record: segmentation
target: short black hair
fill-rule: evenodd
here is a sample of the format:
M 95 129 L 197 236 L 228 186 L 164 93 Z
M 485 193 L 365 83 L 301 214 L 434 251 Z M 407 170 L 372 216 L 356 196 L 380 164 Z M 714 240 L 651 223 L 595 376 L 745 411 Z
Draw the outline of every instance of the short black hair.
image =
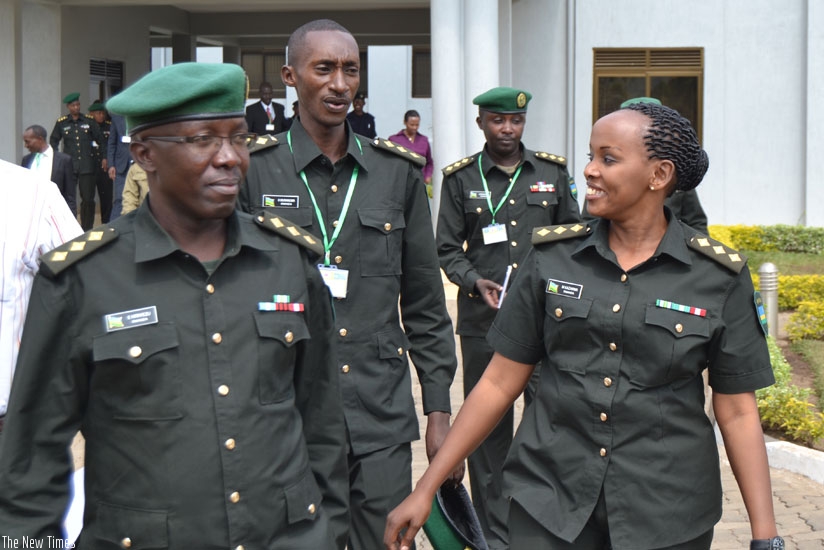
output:
M 26 128 L 26 131 L 31 131 L 34 135 L 36 137 L 40 139 L 46 140 L 47 136 L 47 131 L 43 126 L 39 125 L 33 125 Z
M 316 31 L 337 31 L 345 33 L 351 36 L 351 32 L 337 22 L 330 19 L 319 19 L 308 22 L 297 29 L 291 34 L 287 43 L 287 65 L 294 65 L 296 60 L 299 59 L 302 50 L 305 44 L 307 34 Z
M 623 108 L 636 111 L 648 117 L 651 123 L 643 137 L 650 159 L 655 158 L 663 160 L 669 160 L 674 164 L 676 173 L 676 184 L 673 190 L 687 191 L 695 188 L 701 181 L 706 173 L 709 164 L 708 155 L 700 146 L 697 135 L 690 122 L 677 111 L 669 107 L 646 102 L 635 102 Z
M 413 110 L 408 110 L 404 115 L 404 122 L 405 122 L 410 118 L 420 118 L 419 114 L 416 110 L 412 109 Z

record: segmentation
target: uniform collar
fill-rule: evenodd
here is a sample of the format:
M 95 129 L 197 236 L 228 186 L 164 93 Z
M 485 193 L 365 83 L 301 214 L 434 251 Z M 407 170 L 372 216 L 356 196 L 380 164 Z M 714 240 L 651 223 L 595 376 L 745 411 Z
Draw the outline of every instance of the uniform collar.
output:
M 296 174 L 303 170 L 314 161 L 324 155 L 300 123 L 300 119 L 296 119 L 290 129 L 291 134 L 292 154 L 295 164 Z M 368 171 L 367 162 L 358 145 L 357 138 L 348 121 L 346 121 L 347 149 L 347 157 L 351 158 L 360 165 L 361 169 Z M 361 147 L 369 147 L 368 140 L 360 140 Z
M 668 223 L 667 229 L 652 258 L 655 258 L 666 255 L 686 265 L 692 264 L 691 256 L 687 244 L 687 240 L 682 225 L 673 215 L 668 207 L 664 205 L 664 212 Z M 572 255 L 576 255 L 589 248 L 594 248 L 598 254 L 606 259 L 615 261 L 615 256 L 609 247 L 608 234 L 609 220 L 597 219 L 594 223 L 594 230 L 590 236 L 580 243 Z
M 136 212 L 134 224 L 135 244 L 135 263 L 147 262 L 170 255 L 177 251 L 185 254 L 178 244 L 159 224 L 151 212 L 150 207 L 150 198 L 148 195 Z M 246 227 L 253 223 L 249 216 L 234 211 L 228 219 L 226 247 L 221 259 L 236 255 L 242 246 L 247 246 L 261 250 L 275 250 L 276 248 L 272 242 L 264 237 L 261 231 L 251 231 Z M 240 216 L 245 217 L 241 221 Z
M 492 159 L 487 150 L 487 146 L 485 144 L 482 153 L 482 159 L 481 163 L 484 175 L 488 175 L 490 171 L 498 166 Z M 522 159 L 518 166 L 528 164 L 533 165 L 533 155 L 530 154 L 530 151 L 526 150 L 522 142 L 519 145 Z

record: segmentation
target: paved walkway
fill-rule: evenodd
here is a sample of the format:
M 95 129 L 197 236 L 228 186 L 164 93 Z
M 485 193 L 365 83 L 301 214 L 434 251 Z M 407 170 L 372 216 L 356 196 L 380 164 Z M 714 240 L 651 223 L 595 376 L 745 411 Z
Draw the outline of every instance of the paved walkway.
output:
M 787 549 L 808 550 L 824 550 L 824 486 L 808 477 L 777 468 L 771 468 L 774 503 L 779 532 L 785 539 Z M 712 550 L 739 550 L 748 548 L 751 535 L 745 507 L 724 451 L 723 445 L 719 445 L 721 460 L 722 484 L 724 490 L 723 515 L 721 520 L 716 526 Z M 413 484 L 419 479 L 426 467 L 427 463 L 423 441 L 413 442 Z M 463 401 L 462 390 L 462 374 L 460 366 L 451 390 L 453 413 L 457 414 Z M 452 318 L 456 319 L 455 302 L 455 287 L 446 281 L 444 288 L 447 298 L 447 304 Z M 422 531 L 417 538 L 418 550 L 433 550 Z M 421 410 L 420 390 L 413 372 L 413 386 L 419 414 Z M 516 404 L 516 420 L 520 418 L 523 405 L 520 399 Z M 425 429 L 425 417 L 421 417 L 421 430 Z M 820 464 L 824 464 L 823 456 Z

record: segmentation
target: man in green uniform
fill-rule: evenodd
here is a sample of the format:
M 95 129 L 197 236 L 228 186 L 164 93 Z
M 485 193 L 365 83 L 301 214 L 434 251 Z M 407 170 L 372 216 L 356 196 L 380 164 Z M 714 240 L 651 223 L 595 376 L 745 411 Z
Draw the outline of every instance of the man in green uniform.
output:
M 108 173 L 107 164 L 107 156 L 106 147 L 101 148 L 95 142 L 94 147 L 96 169 L 95 170 L 96 174 L 95 185 L 100 202 L 101 223 L 109 223 L 113 205 L 113 182 Z M 96 122 L 108 146 L 109 136 L 111 132 L 112 123 L 109 119 L 105 108 L 102 102 L 96 100 L 89 108 L 89 112 L 86 116 Z
M 38 547 L 54 547 L 68 498 L 69 443 L 79 428 L 85 438 L 85 524 L 76 547 L 118 546 L 123 548 L 316 550 L 342 547 L 346 526 L 345 434 L 337 374 L 331 354 L 332 313 L 329 294 L 315 266 L 322 249 L 312 236 L 271 214 L 253 218 L 235 210 L 236 197 L 249 162 L 244 111 L 246 76 L 237 65 L 182 63 L 150 73 L 110 102 L 110 109 L 126 116 L 134 159 L 147 171 L 151 194 L 134 215 L 122 217 L 45 255 L 32 293 L 5 430 L 0 445 L 0 533 L 15 541 L 37 536 Z M 100 283 L 103 270 L 112 274 Z
M 433 457 L 448 430 L 450 413 L 449 390 L 456 366 L 452 326 L 446 310 L 426 193 L 420 170 L 414 163 L 420 156 L 402 152 L 392 142 L 357 137 L 346 122 L 346 113 L 359 84 L 359 49 L 351 33 L 333 21 L 321 20 L 306 24 L 290 36 L 288 64 L 281 69 L 284 83 L 296 88 L 301 112 L 286 134 L 259 137 L 241 196 L 240 207 L 254 213 L 274 213 L 323 238 L 325 253 L 318 266 L 334 296 L 336 355 L 334 361 L 340 377 L 348 439 L 351 521 L 349 550 L 373 550 L 381 547 L 386 513 L 406 496 L 411 486 L 411 441 L 420 437 L 406 353 L 410 353 L 421 382 L 424 414 L 428 415 L 426 434 L 427 454 Z
M 61 117 L 57 120 L 50 136 L 50 145 L 57 151 L 62 140 L 63 144 L 62 151 L 72 157 L 75 176 L 81 199 L 80 213 L 81 225 L 84 231 L 91 229 L 94 225 L 95 209 L 95 188 L 97 173 L 101 167 L 105 169 L 107 142 L 96 122 L 82 114 L 80 110 L 79 93 L 75 92 L 64 96 L 63 101 L 67 106 L 70 113 Z M 103 164 L 98 163 L 94 144 L 102 152 Z
M 565 157 L 526 149 L 521 140 L 526 121 L 526 113 L 531 94 L 525 91 L 506 87 L 496 87 L 478 96 L 472 102 L 480 107 L 477 123 L 487 139 L 482 151 L 445 167 L 437 230 L 437 241 L 440 263 L 450 280 L 458 286 L 458 313 L 457 332 L 460 336 L 464 377 L 464 392 L 467 396 L 483 373 L 493 353 L 485 338 L 499 307 L 506 282 L 517 273 L 529 248 L 532 229 L 539 226 L 580 221 L 579 206 L 566 167 Z M 502 494 L 502 467 L 513 436 L 513 413 L 511 409 L 485 441 L 468 459 L 473 501 L 490 548 L 494 550 L 507 548 L 508 501 Z

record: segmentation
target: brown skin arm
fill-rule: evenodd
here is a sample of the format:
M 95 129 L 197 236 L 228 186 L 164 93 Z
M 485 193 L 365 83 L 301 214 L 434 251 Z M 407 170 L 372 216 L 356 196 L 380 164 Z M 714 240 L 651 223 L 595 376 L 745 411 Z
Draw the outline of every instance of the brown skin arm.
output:
M 727 455 L 740 490 L 749 516 L 753 539 L 767 539 L 777 536 L 773 505 L 769 466 L 754 392 L 738 394 L 722 394 L 713 392 L 713 406 L 716 418 L 723 437 Z
M 416 534 L 428 518 L 432 501 L 437 490 L 455 468 L 485 439 L 527 384 L 534 366 L 513 361 L 495 353 L 479 382 L 465 401 L 442 445 L 418 483 L 413 493 L 388 515 L 384 537 L 384 543 L 387 550 L 409 550 Z
M 425 438 L 427 458 L 430 463 L 441 447 L 449 430 L 449 422 L 450 416 L 447 412 L 433 411 L 427 417 L 427 425 Z M 465 471 L 465 463 L 462 461 L 451 473 L 448 480 L 457 485 L 462 481 Z
M 493 309 L 498 309 L 499 295 L 503 288 L 500 284 L 488 279 L 478 279 L 475 284 L 476 288 L 486 304 Z

